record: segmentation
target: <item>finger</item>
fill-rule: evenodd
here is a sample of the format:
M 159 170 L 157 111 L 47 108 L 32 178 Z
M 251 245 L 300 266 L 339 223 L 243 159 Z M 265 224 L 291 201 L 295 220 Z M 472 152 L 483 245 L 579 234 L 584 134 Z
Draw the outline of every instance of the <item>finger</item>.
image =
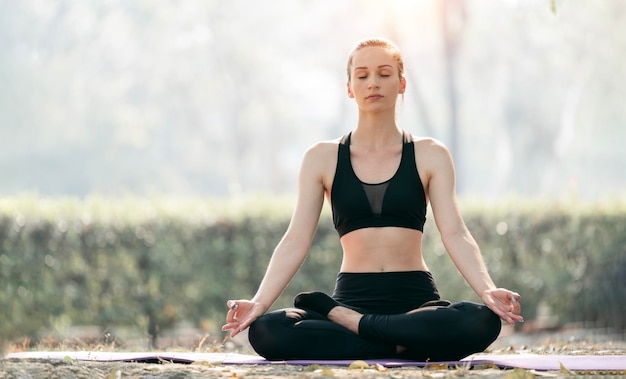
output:
M 513 295 L 513 296 L 511 299 L 511 310 L 514 314 L 518 314 L 521 312 L 521 308 L 520 299 L 519 295 Z
M 524 319 L 518 316 L 514 317 L 511 317 L 507 320 L 506 320 L 508 323 L 513 325 L 514 324 L 524 322 Z
M 227 314 L 226 319 L 227 323 L 232 323 L 236 321 L 237 320 L 236 316 L 236 312 L 231 309 L 230 309 Z
M 507 312 L 504 308 L 503 310 L 500 305 L 495 303 L 489 304 L 488 303 L 488 307 L 499 317 L 504 320 L 508 322 L 509 316 L 508 318 Z
M 235 323 L 228 323 L 224 325 L 223 325 L 221 329 L 224 331 L 232 330 L 237 328 L 237 324 Z
M 228 300 L 227 303 L 227 307 L 234 311 L 237 311 L 239 307 L 239 303 L 235 300 Z
M 231 332 L 231 337 L 234 337 L 240 333 L 248 327 L 247 324 L 241 323 Z
M 507 300 L 509 301 L 505 302 L 508 304 L 509 311 L 518 313 L 520 313 L 515 311 L 519 311 L 520 307 L 520 302 L 519 304 L 520 296 L 515 293 L 511 293 L 507 295 Z
M 489 308 L 499 317 L 506 322 L 512 324 L 513 324 L 517 321 L 512 317 L 515 314 L 513 313 L 510 305 L 503 302 L 495 302 L 495 301 L 490 304 Z
M 508 320 L 507 321 L 512 324 L 518 322 L 522 322 L 524 321 L 523 316 L 522 317 L 519 313 L 509 312 L 506 314 Z
M 512 314 L 509 312 L 501 312 L 503 313 L 499 314 L 500 318 L 505 322 L 509 324 L 514 324 L 515 322 L 513 318 L 512 319 Z
M 235 336 L 239 333 L 237 329 L 238 329 L 238 328 L 234 326 L 228 329 L 229 331 L 230 329 L 230 336 L 231 338 Z
M 248 317 L 247 319 L 239 323 L 238 324 L 236 328 L 232 331 L 231 336 L 232 337 L 236 336 L 238 334 L 243 331 L 247 329 L 254 319 L 254 317 Z
M 229 306 L 229 310 L 227 313 L 227 317 L 226 315 L 227 322 L 232 322 L 237 320 L 239 305 L 236 301 L 232 300 L 228 300 L 227 303 L 228 308 Z

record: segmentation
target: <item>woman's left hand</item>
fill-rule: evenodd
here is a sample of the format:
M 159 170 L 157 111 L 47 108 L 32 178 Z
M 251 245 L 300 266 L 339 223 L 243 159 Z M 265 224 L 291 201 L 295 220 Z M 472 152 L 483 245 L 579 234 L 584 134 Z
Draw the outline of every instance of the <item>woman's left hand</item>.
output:
M 503 288 L 497 288 L 495 289 L 487 290 L 482 294 L 481 299 L 488 307 L 502 319 L 510 324 L 524 321 L 521 315 L 520 295 L 516 293 Z

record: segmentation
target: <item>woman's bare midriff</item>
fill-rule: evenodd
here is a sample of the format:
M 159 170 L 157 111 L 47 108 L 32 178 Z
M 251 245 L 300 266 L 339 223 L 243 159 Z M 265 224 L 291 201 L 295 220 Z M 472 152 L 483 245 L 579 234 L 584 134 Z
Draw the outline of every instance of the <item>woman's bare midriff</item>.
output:
M 410 271 L 429 271 L 423 259 L 421 248 L 422 232 L 417 230 L 395 227 L 375 227 L 355 230 L 345 235 L 340 239 L 344 254 L 340 272 L 387 272 Z

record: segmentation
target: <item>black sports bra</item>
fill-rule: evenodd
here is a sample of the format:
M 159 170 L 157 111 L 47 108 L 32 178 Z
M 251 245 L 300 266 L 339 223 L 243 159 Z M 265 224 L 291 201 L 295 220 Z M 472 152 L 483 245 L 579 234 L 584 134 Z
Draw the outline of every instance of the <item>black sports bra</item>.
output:
M 410 137 L 405 134 L 400 165 L 393 177 L 385 182 L 374 184 L 363 183 L 355 174 L 350 160 L 350 133 L 342 139 L 338 147 L 338 161 L 331 191 L 331 198 L 333 221 L 339 237 L 358 229 L 372 227 L 385 227 L 389 226 L 402 227 L 423 231 L 424 224 L 426 219 L 426 199 L 422 183 L 420 179 L 415 161 L 414 143 Z

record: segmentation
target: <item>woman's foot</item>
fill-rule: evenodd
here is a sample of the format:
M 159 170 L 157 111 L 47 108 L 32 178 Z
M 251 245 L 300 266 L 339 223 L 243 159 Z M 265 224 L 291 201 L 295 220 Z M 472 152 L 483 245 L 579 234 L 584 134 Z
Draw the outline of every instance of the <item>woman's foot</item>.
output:
M 321 314 L 327 318 L 329 313 L 333 308 L 342 305 L 336 301 L 329 296 L 322 292 L 305 292 L 297 295 L 294 300 L 294 306 L 297 308 L 308 309 L 316 312 Z
M 346 307 L 339 305 L 331 309 L 327 316 L 329 320 L 346 328 L 358 335 L 359 333 L 359 326 L 361 319 L 363 316 L 362 314 L 356 311 Z
M 358 334 L 358 330 L 359 324 L 362 314 L 344 306 L 329 296 L 321 292 L 307 292 L 298 294 L 294 300 L 294 307 L 311 310 L 319 313 L 326 317 L 331 321 L 343 326 L 355 333 Z

